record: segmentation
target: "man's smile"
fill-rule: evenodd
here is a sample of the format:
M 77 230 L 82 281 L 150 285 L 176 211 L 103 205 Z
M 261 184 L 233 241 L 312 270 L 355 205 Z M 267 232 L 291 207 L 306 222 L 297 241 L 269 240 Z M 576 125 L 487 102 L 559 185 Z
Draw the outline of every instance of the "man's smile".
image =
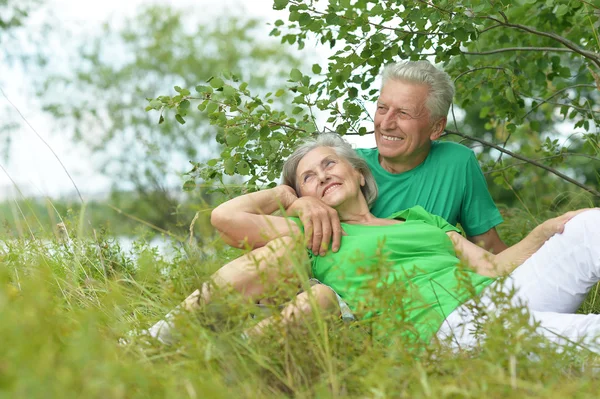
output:
M 400 141 L 405 140 L 402 138 L 393 136 L 389 136 L 382 134 L 381 133 L 381 137 L 385 140 L 390 141 Z

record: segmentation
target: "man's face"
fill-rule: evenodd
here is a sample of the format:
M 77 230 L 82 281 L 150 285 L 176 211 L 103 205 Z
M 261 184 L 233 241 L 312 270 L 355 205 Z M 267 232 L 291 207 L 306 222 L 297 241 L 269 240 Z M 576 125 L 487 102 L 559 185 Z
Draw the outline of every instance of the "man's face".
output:
M 426 85 L 390 79 L 383 85 L 377 104 L 377 108 L 374 119 L 374 127 L 376 143 L 382 158 L 390 164 L 408 162 L 422 155 L 426 156 L 430 147 L 431 140 L 438 138 L 443 130 L 438 123 L 431 123 L 429 110 L 425 107 L 429 89 Z

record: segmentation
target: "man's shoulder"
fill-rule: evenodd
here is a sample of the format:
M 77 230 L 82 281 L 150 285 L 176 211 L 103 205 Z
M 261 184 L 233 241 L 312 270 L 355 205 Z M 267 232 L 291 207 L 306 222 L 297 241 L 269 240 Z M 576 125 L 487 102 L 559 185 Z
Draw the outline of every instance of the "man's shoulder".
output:
M 461 167 L 465 167 L 476 159 L 473 150 L 459 143 L 442 141 L 433 141 L 430 153 L 433 162 L 438 168 L 440 165 L 447 166 L 448 168 Z
M 360 157 L 364 159 L 371 168 L 376 164 L 379 164 L 378 150 L 375 146 L 375 148 L 356 148 L 355 150 Z
M 373 147 L 375 148 L 356 148 L 355 151 L 360 155 L 365 158 L 369 156 L 370 155 L 376 154 L 378 152 L 377 147 Z
M 441 156 L 458 156 L 466 158 L 473 156 L 474 154 L 473 150 L 461 144 L 453 142 L 445 141 L 433 141 L 431 151 Z

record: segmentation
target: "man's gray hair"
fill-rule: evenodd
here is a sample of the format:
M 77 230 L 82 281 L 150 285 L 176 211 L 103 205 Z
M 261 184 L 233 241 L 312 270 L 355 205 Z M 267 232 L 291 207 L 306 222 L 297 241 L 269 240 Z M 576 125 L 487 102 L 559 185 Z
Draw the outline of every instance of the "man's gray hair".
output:
M 353 168 L 361 173 L 365 180 L 365 185 L 360 188 L 369 206 L 377 199 L 378 190 L 375 180 L 365 160 L 359 156 L 349 143 L 336 133 L 320 133 L 316 137 L 303 140 L 293 153 L 288 157 L 283 166 L 282 180 L 284 184 L 288 185 L 295 189 L 297 194 L 300 195 L 300 187 L 297 181 L 296 176 L 298 165 L 304 156 L 314 149 L 321 147 L 328 147 L 333 148 L 337 155 L 347 161 Z
M 382 72 L 382 88 L 389 79 L 424 84 L 429 87 L 429 93 L 426 102 L 426 106 L 430 113 L 430 120 L 434 120 L 448 115 L 455 91 L 453 82 L 448 74 L 432 65 L 429 61 L 423 60 L 419 61 L 404 61 L 387 65 Z

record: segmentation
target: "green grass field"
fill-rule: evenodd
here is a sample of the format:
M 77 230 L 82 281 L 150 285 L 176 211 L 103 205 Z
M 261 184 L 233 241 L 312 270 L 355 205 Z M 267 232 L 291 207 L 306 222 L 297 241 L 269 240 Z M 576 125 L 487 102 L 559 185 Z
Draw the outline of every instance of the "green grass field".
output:
M 294 328 L 275 327 L 259 339 L 246 340 L 241 338 L 242 331 L 257 321 L 249 316 L 256 308 L 230 293 L 221 292 L 212 306 L 197 314 L 184 314 L 176 319 L 178 343 L 166 346 L 142 336 L 130 337 L 128 345 L 120 345 L 118 341 L 130 331 L 149 327 L 180 302 L 225 261 L 239 255 L 239 251 L 228 249 L 217 240 L 200 247 L 177 244 L 174 258 L 168 260 L 141 239 L 128 254 L 109 236 L 76 238 L 71 232 L 72 242 L 39 232 L 36 236 L 5 241 L 0 272 L 0 396 L 10 398 L 60 397 L 65 398 L 147 398 L 318 397 L 497 398 L 542 398 L 599 397 L 600 363 L 595 355 L 573 348 L 555 349 L 534 334 L 518 310 L 487 320 L 481 328 L 488 338 L 477 351 L 453 353 L 438 344 L 423 347 L 400 340 L 391 343 L 376 339 L 373 326 L 367 323 L 346 324 L 321 317 Z M 531 226 L 515 216 L 503 226 L 502 236 L 515 239 Z M 600 299 L 596 287 L 581 310 L 600 313 Z M 381 321 L 379 328 L 400 330 L 412 327 L 399 321 Z M 503 325 L 510 319 L 514 328 L 506 330 Z M 499 295 L 498 302 L 507 300 Z

